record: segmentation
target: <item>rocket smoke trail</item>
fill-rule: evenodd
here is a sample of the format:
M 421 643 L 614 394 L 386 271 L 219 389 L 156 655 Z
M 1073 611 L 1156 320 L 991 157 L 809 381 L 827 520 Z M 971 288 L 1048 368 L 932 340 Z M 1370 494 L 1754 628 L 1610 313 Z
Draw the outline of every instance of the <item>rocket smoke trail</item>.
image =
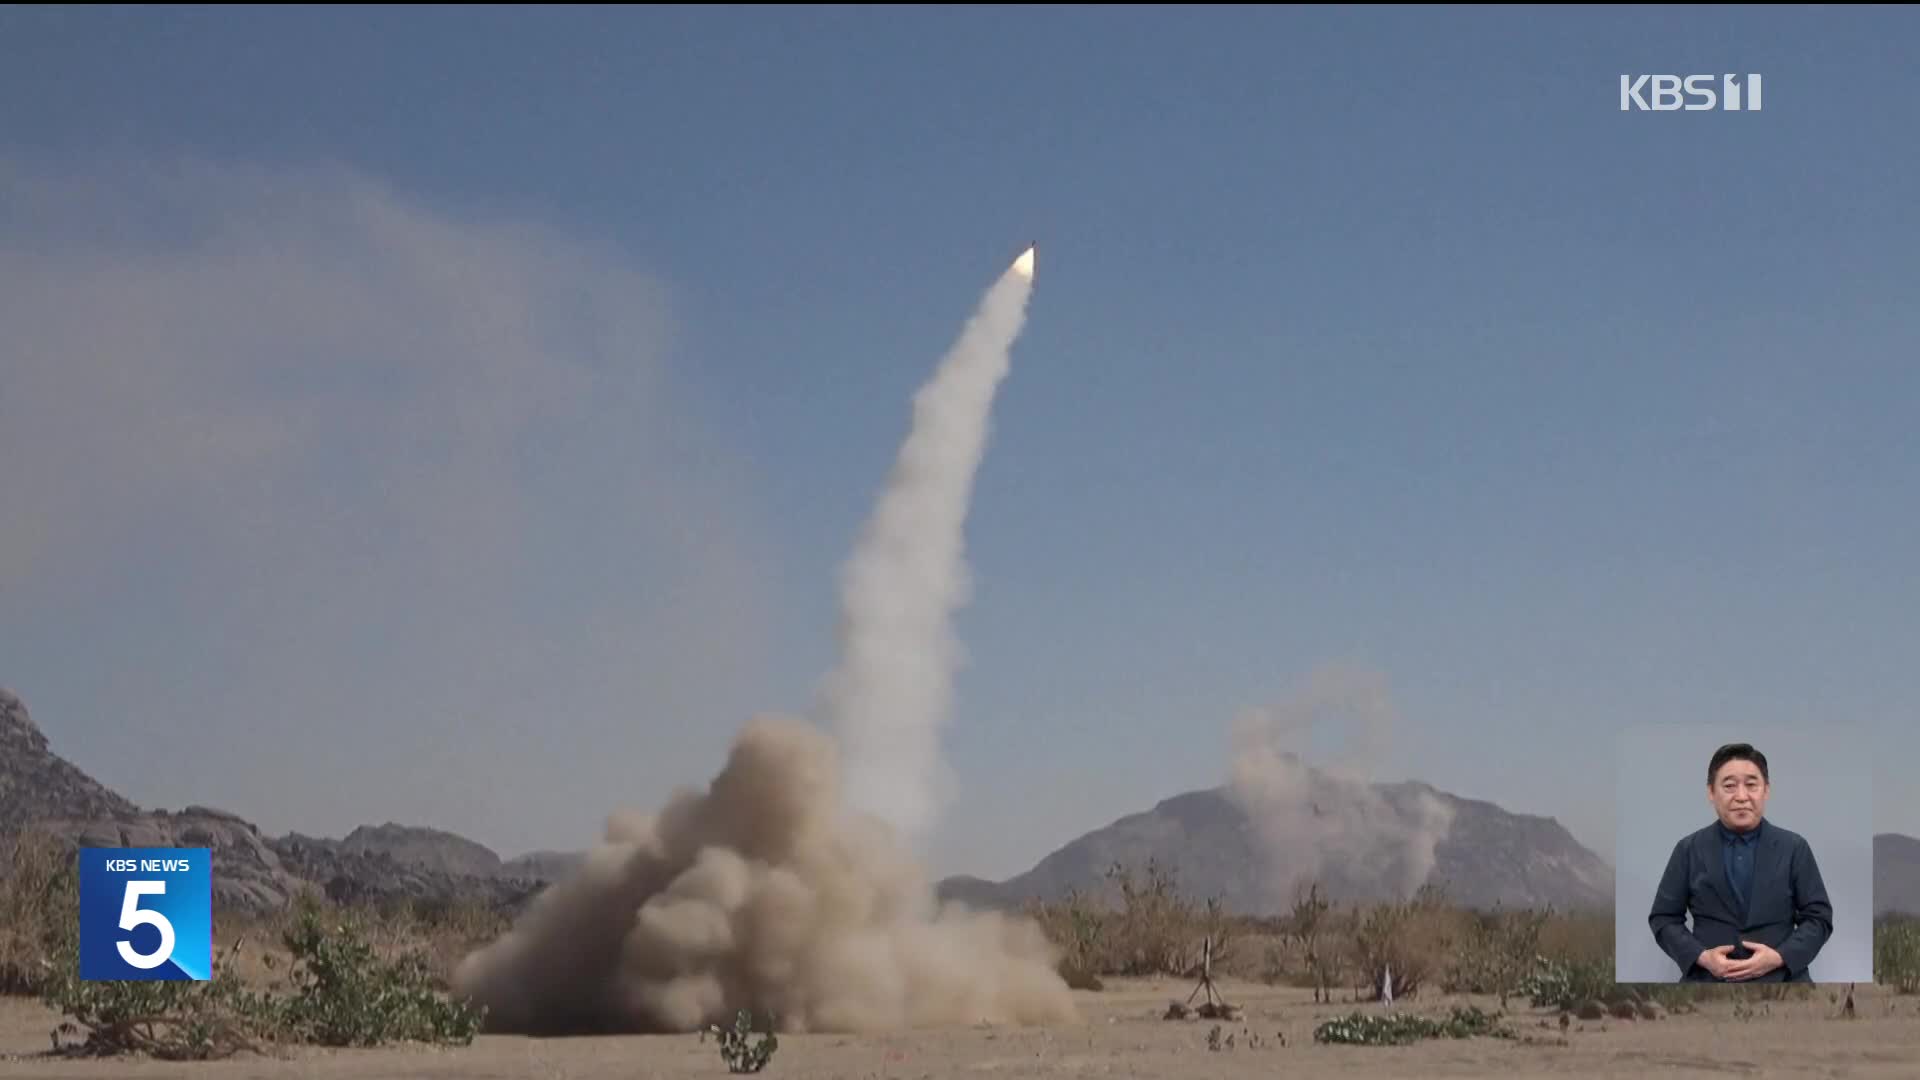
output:
M 970 583 L 963 557 L 963 527 L 975 475 L 984 453 L 993 398 L 1010 365 L 1010 348 L 1022 329 L 1033 280 L 1034 252 L 1030 247 L 991 288 L 930 381 L 916 394 L 912 425 L 877 506 L 842 574 L 841 664 L 822 685 L 823 709 L 841 744 L 846 798 L 851 808 L 878 817 L 910 839 L 923 835 L 952 794 L 953 779 L 940 760 L 938 737 L 950 714 L 952 680 L 962 654 L 949 624 L 953 612 L 967 601 Z
M 1077 1013 L 1053 946 L 1033 920 L 939 903 L 901 834 L 928 823 L 938 804 L 928 796 L 956 650 L 945 620 L 964 595 L 960 529 L 985 439 L 988 404 L 1008 365 L 1007 350 L 1021 327 L 1032 274 L 1031 250 L 997 283 L 936 376 L 918 395 L 912 433 L 845 577 L 844 663 L 822 692 L 845 746 L 816 725 L 776 714 L 754 717 L 705 791 L 677 788 L 656 813 L 625 811 L 610 817 L 604 838 L 579 869 L 535 898 L 507 934 L 466 956 L 454 973 L 452 990 L 487 1008 L 487 1029 L 535 1034 L 693 1030 L 712 1023 L 730 1024 L 740 1008 L 772 1016 L 787 1031 L 874 1031 L 931 1025 L 1071 1022 Z M 842 757 L 868 814 L 847 814 Z

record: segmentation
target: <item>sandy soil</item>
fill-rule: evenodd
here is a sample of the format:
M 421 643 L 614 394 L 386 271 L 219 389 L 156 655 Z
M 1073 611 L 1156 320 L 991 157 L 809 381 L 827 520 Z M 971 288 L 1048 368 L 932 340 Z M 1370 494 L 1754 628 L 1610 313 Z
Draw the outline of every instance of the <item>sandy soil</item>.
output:
M 1573 1022 L 1563 1037 L 1556 1013 L 1513 1005 L 1512 1025 L 1525 1039 L 1432 1040 L 1410 1048 L 1314 1045 L 1311 1032 L 1321 1020 L 1353 1010 L 1353 1005 L 1315 1006 L 1307 991 L 1226 984 L 1222 991 L 1248 1011 L 1244 1023 L 1221 1026 L 1236 1037 L 1233 1049 L 1209 1050 L 1210 1021 L 1159 1019 L 1169 999 L 1185 999 L 1192 985 L 1173 981 L 1126 981 L 1104 992 L 1077 994 L 1081 1023 L 1042 1029 L 972 1027 L 866 1037 L 831 1035 L 786 1036 L 763 1077 L 813 1080 L 870 1078 L 1131 1076 L 1188 1078 L 1295 1076 L 1401 1077 L 1656 1076 L 1905 1077 L 1920 1075 L 1920 1000 L 1865 986 L 1856 991 L 1856 1018 L 1846 1021 L 1827 987 L 1807 1001 L 1756 1006 L 1752 1017 L 1725 1003 L 1655 1021 Z M 483 1036 L 470 1046 L 451 1050 L 413 1047 L 354 1051 L 296 1050 L 277 1057 L 250 1056 L 211 1063 L 171 1063 L 132 1059 L 60 1060 L 44 1055 L 55 1018 L 32 1000 L 0 999 L 0 1078 L 29 1077 L 388 1078 L 688 1078 L 729 1076 L 715 1045 L 695 1035 L 560 1039 Z M 1492 1009 L 1498 1002 L 1456 997 L 1433 997 L 1400 1004 L 1400 1010 L 1442 1014 L 1449 1005 L 1471 1002 Z M 1260 1047 L 1247 1046 L 1249 1033 L 1266 1040 Z

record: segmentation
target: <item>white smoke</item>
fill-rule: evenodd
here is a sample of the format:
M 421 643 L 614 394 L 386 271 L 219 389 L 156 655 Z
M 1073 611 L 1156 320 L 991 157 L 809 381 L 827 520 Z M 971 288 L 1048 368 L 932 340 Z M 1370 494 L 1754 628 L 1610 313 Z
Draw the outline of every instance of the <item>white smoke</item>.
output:
M 969 599 L 970 582 L 963 556 L 963 528 L 974 479 L 986 446 L 992 400 L 1009 367 L 1011 346 L 1021 331 L 1032 284 L 1031 263 L 1022 258 L 993 285 L 930 381 L 916 394 L 911 427 L 876 508 L 843 572 L 840 628 L 841 664 L 822 684 L 821 705 L 840 741 L 849 806 L 884 820 L 910 840 L 924 833 L 952 797 L 954 782 L 939 753 L 940 730 L 950 718 L 952 681 L 963 656 L 950 626 L 951 615 Z
M 1269 899 L 1284 904 L 1309 882 L 1321 882 L 1334 896 L 1383 886 L 1397 895 L 1407 896 L 1426 883 L 1435 863 L 1435 849 L 1449 834 L 1454 816 L 1450 807 L 1425 789 L 1407 788 L 1390 796 L 1373 782 L 1381 759 L 1390 744 L 1396 715 L 1384 678 L 1376 672 L 1332 666 L 1315 671 L 1302 691 L 1279 704 L 1244 710 L 1236 720 L 1230 793 L 1253 822 L 1268 872 Z M 1314 733 L 1342 735 L 1342 751 L 1319 767 L 1308 765 Z

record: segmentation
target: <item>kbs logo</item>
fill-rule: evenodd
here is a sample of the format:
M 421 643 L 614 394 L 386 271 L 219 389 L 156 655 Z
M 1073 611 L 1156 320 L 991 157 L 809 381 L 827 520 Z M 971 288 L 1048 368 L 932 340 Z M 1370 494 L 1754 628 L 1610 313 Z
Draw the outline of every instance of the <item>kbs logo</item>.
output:
M 1620 111 L 1706 111 L 1711 110 L 1756 112 L 1762 109 L 1762 75 L 1748 74 L 1743 88 L 1740 75 L 1646 75 L 1632 76 L 1622 74 L 1620 78 Z
M 208 980 L 211 976 L 211 849 L 157 848 L 83 848 L 80 853 L 80 975 L 83 980 Z

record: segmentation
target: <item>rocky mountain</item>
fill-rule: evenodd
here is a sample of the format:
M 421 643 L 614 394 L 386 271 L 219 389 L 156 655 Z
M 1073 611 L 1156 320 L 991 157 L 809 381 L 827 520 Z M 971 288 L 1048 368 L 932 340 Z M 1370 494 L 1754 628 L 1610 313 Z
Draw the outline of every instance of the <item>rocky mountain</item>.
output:
M 449 874 L 485 877 L 498 875 L 502 869 L 502 862 L 498 855 L 483 845 L 453 833 L 431 828 L 405 826 L 390 822 L 383 825 L 358 827 L 340 841 L 340 850 L 349 853 L 386 853 L 401 862 Z
M 213 850 L 216 904 L 258 911 L 281 906 L 306 889 L 345 899 L 473 900 L 517 907 L 544 883 L 564 878 L 585 856 L 580 852 L 538 851 L 505 861 L 482 845 L 447 831 L 391 824 L 359 827 L 342 839 L 267 835 L 236 814 L 199 805 L 178 811 L 143 810 L 56 754 L 17 696 L 0 687 L 0 859 L 8 836 L 29 824 L 45 828 L 77 847 L 205 847 Z M 1057 899 L 1070 888 L 1100 894 L 1107 868 L 1116 863 L 1141 867 L 1150 858 L 1175 871 L 1184 892 L 1196 897 L 1221 896 L 1232 910 L 1258 913 L 1283 908 L 1270 887 L 1274 872 L 1253 822 L 1227 788 L 1184 793 L 1077 838 L 1007 882 L 957 876 L 938 883 L 941 896 L 978 907 L 1015 906 L 1030 898 Z M 1436 846 L 1429 882 L 1446 885 L 1449 897 L 1475 906 L 1552 904 L 1562 910 L 1611 907 L 1611 870 L 1552 819 L 1526 815 L 1410 783 L 1376 786 L 1364 809 L 1413 820 L 1418 806 L 1434 799 L 1452 811 L 1452 825 Z M 1874 838 L 1875 910 L 1920 914 L 1920 838 L 1885 833 Z M 1356 862 L 1325 866 L 1319 875 L 1328 893 L 1341 898 L 1380 897 L 1393 892 L 1391 864 Z M 1323 793 L 1313 807 L 1343 817 L 1358 812 Z
M 7 824 L 59 819 L 81 820 L 138 815 L 140 809 L 52 752 L 45 736 L 32 721 L 23 702 L 9 690 L 0 687 L 0 829 Z
M 258 911 L 282 907 L 312 885 L 287 869 L 255 827 L 234 814 L 197 805 L 175 813 L 163 810 L 89 819 L 50 820 L 30 823 L 54 833 L 73 847 L 180 847 L 209 848 L 213 860 L 212 888 L 214 903 L 220 908 Z
M 342 840 L 308 837 L 295 832 L 267 842 L 285 866 L 304 879 L 318 884 L 330 899 L 343 902 L 414 900 L 433 903 L 474 902 L 497 907 L 517 907 L 539 889 L 543 881 L 501 875 L 499 856 L 475 842 L 450 833 L 390 824 L 378 827 L 361 827 Z M 481 866 L 478 872 L 461 871 L 460 866 Z
M 55 753 L 19 698 L 10 691 L 0 688 L 0 836 L 31 826 L 39 827 L 78 847 L 205 847 L 211 850 L 214 864 L 213 887 L 216 904 L 254 910 L 283 905 L 308 884 L 285 869 L 255 827 L 232 814 L 198 805 L 178 812 L 144 811 Z
M 586 852 L 565 852 L 544 850 L 525 854 L 504 862 L 499 872 L 502 876 L 522 878 L 540 881 L 558 881 L 571 874 L 586 858 Z
M 1182 893 L 1194 898 L 1219 897 L 1230 911 L 1263 915 L 1285 910 L 1291 900 L 1275 884 L 1279 871 L 1247 812 L 1225 787 L 1180 794 L 1071 841 L 1022 874 L 999 884 L 952 877 L 939 883 L 940 896 L 977 905 L 1014 906 L 1031 899 L 1059 899 L 1071 888 L 1102 895 L 1106 870 L 1116 863 L 1142 869 L 1150 859 L 1173 872 Z M 1332 794 L 1312 805 L 1313 814 L 1334 814 L 1338 822 L 1323 825 L 1321 834 L 1350 836 L 1368 829 L 1401 836 L 1421 828 L 1421 808 L 1436 802 L 1451 811 L 1451 825 L 1433 848 L 1433 865 L 1424 882 L 1444 886 L 1451 901 L 1482 908 L 1550 905 L 1559 910 L 1610 910 L 1613 894 L 1612 869 L 1551 818 L 1511 813 L 1491 803 L 1463 798 L 1417 783 L 1374 785 L 1363 809 L 1342 805 Z M 1385 855 L 1377 857 L 1325 861 L 1316 874 L 1328 896 L 1340 901 L 1383 899 L 1410 891 L 1396 883 L 1405 876 L 1404 866 Z
M 229 812 L 195 805 L 180 811 L 145 810 L 112 791 L 57 754 L 16 695 L 0 687 L 0 840 L 29 826 L 49 831 L 74 847 L 204 847 L 212 850 L 214 900 L 222 908 L 259 911 L 281 907 L 306 890 L 342 899 L 409 899 L 433 902 L 475 900 L 504 907 L 520 904 L 550 878 L 530 871 L 561 863 L 552 857 L 536 864 L 507 864 L 486 847 L 449 832 L 391 824 L 361 827 L 339 841 L 301 836 L 264 837 L 256 826 Z
M 1877 834 L 1873 840 L 1873 882 L 1875 914 L 1896 913 L 1920 916 L 1920 839 L 1896 833 Z

